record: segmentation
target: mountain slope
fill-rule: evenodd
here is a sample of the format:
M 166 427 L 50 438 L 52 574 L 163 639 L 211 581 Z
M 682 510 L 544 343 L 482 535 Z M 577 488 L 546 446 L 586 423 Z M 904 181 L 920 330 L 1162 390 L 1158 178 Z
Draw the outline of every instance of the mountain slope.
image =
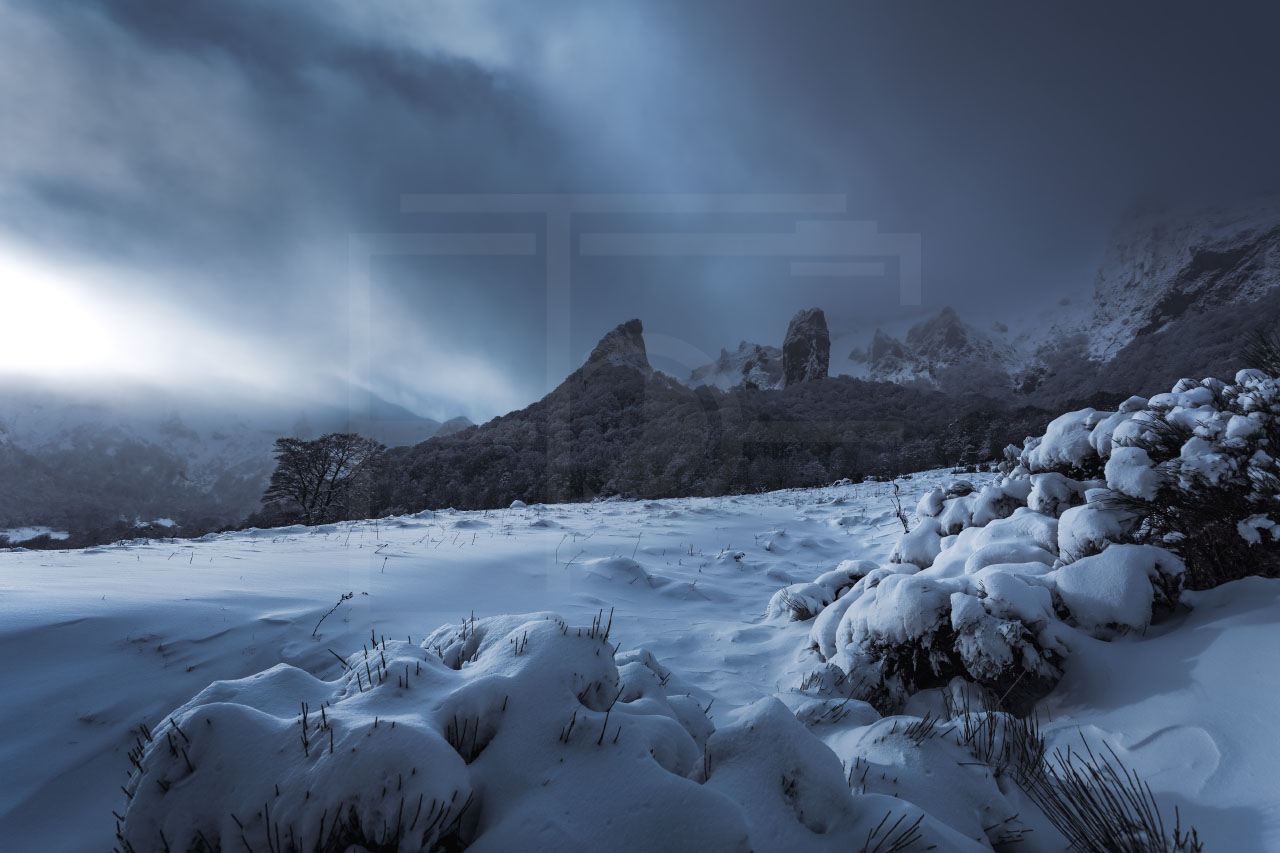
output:
M 0 505 L 0 529 L 33 525 L 71 532 L 70 544 L 89 544 L 142 533 L 204 532 L 239 523 L 259 506 L 261 495 L 274 464 L 272 453 L 275 438 L 288 435 L 310 438 L 326 432 L 355 431 L 392 445 L 415 444 L 439 432 L 444 426 L 371 394 L 365 412 L 354 415 L 343 406 L 302 401 L 271 401 L 225 394 L 206 400 L 144 388 L 122 387 L 91 392 L 62 390 L 11 383 L 0 390 Z M 161 517 L 176 522 L 176 528 L 149 532 L 144 525 Z M 454 418 L 449 430 L 462 429 L 471 422 Z
M 1272 290 L 1280 279 L 1280 202 L 1271 200 L 1248 207 L 1191 212 L 1179 211 L 1135 219 L 1115 231 L 1096 281 L 1092 315 L 1083 331 L 1089 336 L 1089 354 L 1095 358 L 1108 360 L 1137 337 L 1158 333 L 1179 319 L 1223 307 L 1256 301 Z
M 779 390 L 689 388 L 639 362 L 642 340 L 628 323 L 609 334 L 630 340 L 630 355 L 620 363 L 615 345 L 603 346 L 551 393 L 532 405 L 456 435 L 437 437 L 411 448 L 394 448 L 388 455 L 371 512 L 399 512 L 451 506 L 465 509 L 508 506 L 513 500 L 550 503 L 623 495 L 650 497 L 728 494 L 897 474 L 907 470 L 995 458 L 1003 447 L 1047 423 L 1048 412 L 1034 407 L 1016 407 L 977 393 L 959 400 L 935 390 L 838 377 L 807 381 Z
M 1031 402 L 1052 408 L 1069 400 L 1128 388 L 1152 394 L 1185 376 L 1231 375 L 1240 341 L 1254 330 L 1274 323 L 1280 309 L 1280 201 L 1273 200 L 1222 210 L 1181 210 L 1137 218 L 1114 230 L 1096 278 L 1092 301 L 1081 308 L 1060 306 L 1010 340 L 979 330 L 949 308 L 911 327 L 902 341 L 877 329 L 869 345 L 848 354 L 873 379 L 900 383 L 922 381 L 950 392 L 963 393 L 982 386 L 994 393 L 1018 393 Z

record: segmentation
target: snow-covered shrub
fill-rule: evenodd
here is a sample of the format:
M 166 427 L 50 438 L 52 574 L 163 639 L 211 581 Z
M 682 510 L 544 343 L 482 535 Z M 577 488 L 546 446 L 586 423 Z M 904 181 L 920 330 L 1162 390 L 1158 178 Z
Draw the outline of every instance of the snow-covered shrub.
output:
M 766 618 L 771 619 L 785 618 L 791 621 L 806 621 L 815 617 L 828 605 L 835 596 L 829 587 L 814 582 L 794 584 L 779 590 L 771 599 L 766 610 Z
M 1032 484 L 1024 479 L 1009 478 L 1002 481 L 984 486 L 978 493 L 973 503 L 970 524 L 974 526 L 984 526 L 992 521 L 1009 517 L 1018 507 L 1027 505 Z
M 864 703 L 825 704 L 808 696 L 842 686 L 829 664 L 789 698 L 799 720 L 820 736 L 846 767 L 848 782 L 860 800 L 873 796 L 890 796 L 920 808 L 955 834 L 937 849 L 1018 849 L 1021 842 L 1033 841 L 1032 849 L 1077 849 L 1100 853 L 1197 853 L 1201 848 L 1194 829 L 1183 830 L 1177 819 L 1167 828 L 1151 790 L 1106 747 L 1100 754 L 1082 739 L 1080 752 L 1049 752 L 1036 715 L 1016 716 L 995 709 L 992 697 L 959 678 L 928 694 L 920 694 L 908 713 L 876 719 Z M 1048 820 L 1040 825 L 1026 811 L 1025 799 L 1033 801 Z M 1061 842 L 1052 838 L 1049 826 L 1061 833 Z M 900 849 L 934 849 L 910 844 Z M 885 850 L 868 844 L 863 850 Z
M 1043 436 L 1028 438 L 1020 455 L 1020 463 L 1032 472 L 1045 472 L 1052 471 L 1070 475 L 1093 472 L 1098 464 L 1098 451 L 1090 441 L 1090 436 L 1094 429 L 1103 419 L 1103 414 L 1089 408 L 1063 414 L 1050 422 Z
M 845 694 L 871 702 L 884 713 L 897 713 L 915 693 L 943 686 L 958 677 L 984 688 L 1007 709 L 1024 714 L 1059 681 L 1073 630 L 1103 639 L 1144 628 L 1178 602 L 1185 572 L 1179 557 L 1156 546 L 1124 544 L 1132 515 L 1103 500 L 1112 493 L 1091 480 L 1077 481 L 1057 472 L 1022 471 L 960 496 L 945 498 L 949 489 L 936 490 L 943 503 L 937 517 L 925 515 L 893 547 L 888 565 L 870 571 L 823 605 L 810 630 L 810 649 L 844 673 Z M 920 501 L 926 511 L 934 510 L 933 501 Z M 815 591 L 798 584 L 793 593 Z
M 918 518 L 935 517 L 942 511 L 945 494 L 941 487 L 935 487 L 924 494 L 917 504 L 915 512 Z
M 859 580 L 878 567 L 873 561 L 863 560 L 844 560 L 833 570 L 819 575 L 813 582 L 828 589 L 832 600 L 839 596 L 843 591 L 853 586 Z
M 1023 829 L 1012 790 L 1003 790 L 993 768 L 982 766 L 967 746 L 949 730 L 953 727 L 927 716 L 921 718 L 906 716 L 887 717 L 867 726 L 850 727 L 827 739 L 849 770 L 850 783 L 863 796 L 875 794 L 900 798 L 919 807 L 983 850 L 1017 840 Z M 928 849 L 922 846 L 910 846 L 908 850 Z M 957 849 L 949 844 L 941 849 Z
M 831 620 L 815 624 L 811 637 L 820 653 L 830 652 L 830 659 L 844 670 L 855 689 L 854 696 L 871 702 L 884 713 L 898 712 L 913 693 L 945 685 L 958 675 L 991 690 L 1011 708 L 1025 712 L 1061 678 L 1061 654 L 1049 629 L 1053 622 L 1052 598 L 1046 588 L 1008 573 L 989 571 L 975 575 L 936 577 L 930 572 L 891 575 L 849 601 L 833 631 Z M 1034 564 L 1041 573 L 1050 570 L 1045 564 Z
M 1280 575 L 1280 382 L 1257 370 L 1243 370 L 1232 383 L 1180 380 L 1168 394 L 1128 398 L 1113 412 L 1086 409 L 1056 417 L 1041 436 L 1028 438 L 1017 455 L 1006 454 L 1005 476 L 977 488 L 962 480 L 929 490 L 917 502 L 915 524 L 897 540 L 886 565 L 823 601 L 810 633 L 810 649 L 845 672 L 848 688 L 883 711 L 899 710 L 910 696 L 960 677 L 988 689 L 1011 709 L 1024 711 L 1056 684 L 1069 646 L 1063 639 L 1074 629 L 1102 639 L 1144 628 L 1175 607 L 1184 586 L 1201 589 L 1250 574 Z
M 890 562 L 910 564 L 922 569 L 930 566 L 941 551 L 941 539 L 940 526 L 937 519 L 927 516 L 919 520 L 914 530 L 904 534 L 898 541 L 890 556 Z
M 1176 552 L 1186 562 L 1186 586 L 1200 590 L 1247 575 L 1280 575 L 1280 529 L 1275 526 L 1280 519 L 1280 383 L 1270 375 L 1253 369 L 1239 371 L 1233 382 L 1180 380 L 1169 393 L 1127 400 L 1116 413 L 1102 414 L 1090 409 L 1065 415 L 1053 422 L 1044 437 L 1027 439 L 1018 462 L 1035 477 L 1061 471 L 1065 464 L 1091 475 L 1101 474 L 1109 493 L 1089 500 L 1088 509 L 1068 510 L 1070 532 L 1062 534 L 1062 558 L 1068 561 L 1098 553 L 1111 542 L 1155 543 Z
M 885 565 L 825 602 L 810 631 L 810 649 L 845 673 L 850 691 L 885 711 L 898 710 L 913 695 L 959 677 L 986 688 L 1009 708 L 1024 712 L 1057 684 L 1073 630 L 1104 639 L 1143 629 L 1176 606 L 1184 586 L 1201 587 L 1246 574 L 1278 572 L 1276 540 L 1280 535 L 1280 503 L 1274 449 L 1280 442 L 1280 391 L 1275 380 L 1255 371 L 1241 371 L 1234 384 L 1182 381 L 1168 394 L 1128 398 L 1113 413 L 1087 409 L 1057 417 L 1042 436 L 1029 438 L 1003 477 L 980 486 L 962 481 L 931 489 L 918 501 L 915 524 L 897 540 Z
M 1063 511 L 1058 524 L 1058 551 L 1063 561 L 1068 563 L 1100 553 L 1111 544 L 1125 541 L 1132 515 L 1118 508 L 1111 502 L 1107 500 L 1108 490 L 1091 490 L 1089 501 L 1083 505 L 1070 507 Z
M 945 500 L 942 511 L 938 517 L 938 529 L 944 535 L 952 535 L 958 533 L 965 528 L 971 526 L 972 522 L 974 498 L 967 495 Z

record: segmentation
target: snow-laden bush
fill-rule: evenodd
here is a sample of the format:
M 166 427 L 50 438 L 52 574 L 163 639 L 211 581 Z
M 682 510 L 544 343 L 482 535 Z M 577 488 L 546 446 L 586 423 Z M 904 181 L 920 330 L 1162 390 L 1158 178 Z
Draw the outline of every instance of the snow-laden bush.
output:
M 807 621 L 820 613 L 824 607 L 835 597 L 830 589 L 816 582 L 794 584 L 779 590 L 771 599 L 766 610 L 766 617 L 771 620 L 784 618 L 793 621 Z
M 1280 382 L 1256 370 L 1243 370 L 1230 385 L 1214 380 L 1180 381 L 1169 394 L 1126 399 L 1113 413 L 1088 409 L 1061 415 L 1041 435 L 1006 453 L 1005 476 L 978 488 L 966 480 L 929 490 L 917 502 L 915 524 L 897 540 L 886 567 L 865 572 L 855 584 L 802 615 L 818 614 L 810 633 L 810 645 L 820 658 L 838 666 L 852 692 L 884 711 L 899 710 L 911 695 L 961 677 L 986 688 L 1012 710 L 1025 711 L 1058 682 L 1073 630 L 1103 639 L 1146 628 L 1154 619 L 1173 610 L 1184 586 L 1204 588 L 1249 574 L 1280 574 L 1280 478 L 1275 454 L 1280 452 Z
M 856 693 L 886 711 L 900 708 L 910 696 L 959 676 L 989 689 L 1010 708 L 1025 711 L 1058 681 L 1073 629 L 1102 639 L 1141 629 L 1175 607 L 1184 586 L 1202 588 L 1248 574 L 1280 574 L 1280 476 L 1274 454 L 1280 443 L 1280 384 L 1256 370 L 1244 370 L 1231 383 L 1180 381 L 1169 394 L 1129 398 L 1113 412 L 1086 409 L 1061 415 L 1039 436 L 1008 452 L 1003 477 L 978 488 L 964 480 L 927 491 L 916 505 L 915 522 L 893 547 L 887 567 L 865 572 L 852 586 L 793 617 L 817 615 L 809 637 L 820 659 L 837 664 Z
M 1169 393 L 1127 400 L 1116 413 L 1074 412 L 1053 421 L 1044 437 L 1028 439 L 1018 459 L 1019 469 L 1043 477 L 1066 468 L 1101 479 L 1107 490 L 1088 502 L 1091 508 L 1074 513 L 1062 556 L 1067 561 L 1101 551 L 1110 542 L 1158 544 L 1179 554 L 1187 564 L 1186 586 L 1199 590 L 1249 575 L 1280 575 L 1280 466 L 1280 382 L 1259 370 L 1241 370 L 1230 385 L 1214 379 L 1179 381 Z
M 822 660 L 838 665 L 855 695 L 888 712 L 899 710 L 914 693 L 946 684 L 957 676 L 986 688 L 1012 710 L 1025 712 L 1057 683 L 1068 651 L 1067 633 L 1078 629 L 1101 639 L 1146 628 L 1154 618 L 1171 610 L 1181 591 L 1182 564 L 1176 555 L 1158 547 L 1127 545 L 1100 554 L 1110 541 L 1091 547 L 1090 555 L 1066 565 L 1060 548 L 1064 538 L 1078 547 L 1077 539 L 1120 529 L 1092 523 L 1094 504 L 1070 505 L 1096 491 L 1064 476 L 1022 473 L 996 481 L 973 493 L 945 500 L 939 516 L 952 513 L 961 529 L 950 536 L 928 515 L 894 547 L 889 564 L 866 574 L 822 609 L 810 630 L 810 644 Z M 1044 513 L 1018 503 L 1036 503 Z M 1099 511 L 1109 523 L 1113 511 Z M 1000 508 L 976 514 L 977 507 Z
M 852 695 L 869 700 L 884 713 L 898 711 L 915 692 L 944 685 L 958 674 L 991 690 L 1011 707 L 1023 711 L 1060 679 L 1061 650 L 1051 631 L 1055 623 L 1051 590 L 1032 572 L 1048 575 L 1051 566 L 1027 563 L 1027 576 L 988 569 L 950 577 L 906 564 L 897 573 L 869 575 L 828 608 L 811 629 L 811 642 L 820 655 L 840 667 L 854 687 Z

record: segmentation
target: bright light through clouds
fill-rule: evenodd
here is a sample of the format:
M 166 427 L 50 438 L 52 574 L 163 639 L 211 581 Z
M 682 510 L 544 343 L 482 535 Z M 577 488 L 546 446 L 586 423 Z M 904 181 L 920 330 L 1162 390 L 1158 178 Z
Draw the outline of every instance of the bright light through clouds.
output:
M 5 252 L 0 252 L 0 303 L 7 319 L 5 332 L 0 338 L 0 373 L 42 376 L 61 376 L 102 369 L 120 357 L 117 341 L 109 330 L 109 320 L 96 311 L 85 295 L 47 273 Z
M 0 307 L 8 327 L 0 337 L 0 377 L 18 377 L 75 384 L 98 380 L 142 381 L 173 389 L 207 393 L 209 384 L 298 397 L 346 401 L 345 382 L 366 387 L 417 412 L 443 419 L 462 414 L 481 420 L 528 403 L 527 395 L 513 385 L 498 362 L 433 343 L 436 336 L 405 311 L 388 310 L 379 317 L 375 332 L 386 351 L 373 365 L 353 366 L 342 356 L 349 344 L 343 302 L 332 303 L 335 326 L 308 326 L 339 359 L 316 362 L 313 349 L 297 349 L 300 319 L 280 316 L 280 341 L 272 343 L 221 322 L 169 306 L 178 302 L 180 284 L 161 282 L 140 273 L 50 260 L 0 240 Z
M 243 343 L 149 302 L 124 297 L 129 291 L 106 273 L 50 263 L 12 246 L 0 244 L 0 305 L 7 322 L 0 340 L 0 374 L 49 379 L 117 378 L 160 381 L 178 379 L 263 379 L 259 369 L 251 372 L 252 365 L 264 363 L 253 358 Z M 154 287 L 141 291 L 155 295 Z

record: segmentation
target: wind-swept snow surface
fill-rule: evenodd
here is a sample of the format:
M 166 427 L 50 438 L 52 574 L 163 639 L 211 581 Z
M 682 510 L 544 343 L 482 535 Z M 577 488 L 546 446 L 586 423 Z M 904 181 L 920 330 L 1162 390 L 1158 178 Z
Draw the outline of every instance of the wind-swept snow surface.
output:
M 1250 578 L 1188 597 L 1191 604 L 1145 632 L 1115 630 L 1151 613 L 1109 609 L 1115 586 L 1154 589 L 1147 573 L 1098 582 L 1087 558 L 1053 569 L 1060 531 L 1024 504 L 1060 511 L 1085 498 L 1051 477 L 1012 486 L 991 474 L 966 475 L 966 486 L 937 471 L 901 481 L 901 499 L 947 546 L 927 559 L 954 567 L 932 582 L 903 547 L 890 484 L 871 483 L 740 497 L 522 507 L 490 512 L 439 512 L 350 524 L 214 535 L 196 541 L 142 542 L 82 551 L 0 553 L 0 638 L 9 677 L 0 702 L 5 780 L 0 790 L 0 838 L 18 850 L 104 850 L 117 843 L 114 810 L 124 817 L 122 837 L 138 851 L 221 843 L 223 849 L 311 849 L 318 839 L 360 839 L 394 849 L 537 849 L 860 850 L 907 840 L 905 849 L 1058 851 L 1067 846 L 1015 783 L 976 759 L 957 722 L 940 722 L 941 690 L 921 692 L 895 717 L 839 692 L 844 671 L 820 659 L 848 653 L 840 631 L 904 637 L 944 613 L 951 626 L 994 619 L 1060 625 L 1051 588 L 1103 603 L 1075 609 L 1107 631 L 1073 627 L 1037 645 L 1062 679 L 1042 703 L 1048 745 L 1107 745 L 1149 782 L 1171 828 L 1175 806 L 1211 850 L 1280 849 L 1280 744 L 1267 719 L 1280 699 L 1280 582 Z M 870 590 L 882 598 L 914 596 L 895 622 L 860 605 Z M 963 533 L 946 530 L 964 501 Z M 947 576 L 976 585 L 959 598 Z

